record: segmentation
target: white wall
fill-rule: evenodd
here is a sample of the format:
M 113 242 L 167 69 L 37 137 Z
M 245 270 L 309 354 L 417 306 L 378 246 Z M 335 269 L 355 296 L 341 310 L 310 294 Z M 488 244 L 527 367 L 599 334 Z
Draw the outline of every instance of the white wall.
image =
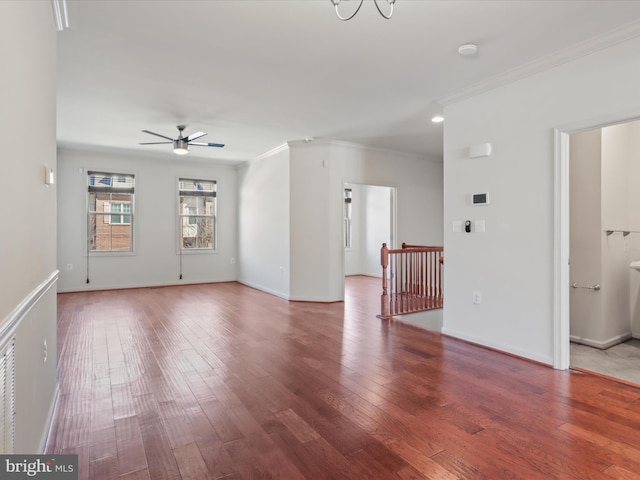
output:
M 15 451 L 22 453 L 42 453 L 57 388 L 56 365 L 56 244 L 54 232 L 56 227 L 56 186 L 46 187 L 44 183 L 44 164 L 56 169 L 55 76 L 56 35 L 50 2 L 2 1 L 0 5 L 0 51 L 2 62 L 0 85 L 3 96 L 0 112 L 0 130 L 3 134 L 3 164 L 5 171 L 0 180 L 0 199 L 4 207 L 0 213 L 2 240 L 0 250 L 0 329 L 10 328 L 16 333 L 16 428 Z M 43 349 L 45 339 L 48 347 L 47 361 L 43 362 Z
M 590 285 L 601 282 L 602 274 L 601 248 L 603 235 L 602 229 L 601 196 L 601 166 L 602 160 L 601 131 L 597 129 L 570 135 L 570 223 L 571 281 L 581 285 Z M 602 319 L 603 297 L 601 293 L 583 289 L 571 289 L 570 294 L 570 334 L 573 341 L 589 344 L 593 344 L 597 335 L 595 330 Z
M 345 183 L 397 187 L 397 223 L 398 241 L 416 244 L 442 245 L 442 164 L 437 160 L 339 142 L 315 141 L 310 143 L 302 142 L 290 142 L 291 224 L 291 299 L 302 300 L 335 301 L 344 299 L 344 278 L 342 238 L 342 213 L 343 187 Z
M 364 251 L 363 274 L 371 276 L 381 276 L 382 272 L 381 265 L 380 251 L 383 243 L 391 246 L 391 210 L 392 206 L 391 199 L 392 191 L 390 187 L 372 186 L 368 184 L 365 188 L 366 215 L 365 220 Z
M 628 222 L 629 229 L 635 232 L 640 232 L 640 188 L 637 187 L 640 185 L 640 121 L 636 121 L 629 124 L 630 131 L 629 140 L 629 153 L 630 157 L 628 181 L 629 204 L 628 213 L 629 217 Z M 640 272 L 629 269 L 630 283 L 630 304 L 631 330 L 633 338 L 640 338 Z M 633 233 L 628 237 L 627 248 L 628 262 L 640 261 L 640 233 Z
M 628 182 L 627 189 L 629 201 L 628 216 L 627 223 L 630 230 L 636 231 L 640 232 L 640 190 L 639 186 L 640 180 L 640 120 L 628 123 L 629 131 L 629 173 L 627 178 Z M 640 235 L 637 234 L 629 238 L 634 239 L 640 243 Z M 640 254 L 639 256 L 633 260 L 640 260 Z
M 339 182 L 335 172 L 340 168 L 332 158 L 330 144 L 315 141 L 307 144 L 290 144 L 290 298 L 294 300 L 323 301 L 340 301 L 344 297 L 342 270 L 343 255 L 342 240 L 342 214 L 343 182 Z M 335 269 L 339 268 L 340 272 L 336 278 Z
M 239 256 L 238 263 L 239 281 L 248 285 L 284 298 L 289 297 L 289 273 L 290 269 L 289 258 L 290 247 L 289 238 L 290 234 L 289 219 L 289 148 L 283 148 L 267 156 L 248 162 L 238 170 L 238 213 L 239 221 L 238 234 Z
M 58 206 L 60 214 L 58 224 L 58 264 L 60 273 L 59 291 L 72 291 L 225 281 L 236 281 L 237 235 L 237 174 L 234 167 L 181 158 L 168 160 L 164 157 L 152 158 L 131 153 L 109 153 L 61 149 L 58 156 L 59 165 Z M 89 284 L 87 284 L 86 223 L 87 171 L 104 171 L 118 173 L 133 173 L 135 177 L 134 254 L 122 253 L 90 255 Z M 178 220 L 177 181 L 180 177 L 217 180 L 217 251 L 203 253 L 189 252 L 182 255 L 182 280 L 180 280 L 180 258 L 178 246 Z M 66 269 L 68 264 L 73 265 L 73 270 Z
M 640 37 L 595 52 L 546 71 L 445 106 L 444 165 L 444 242 L 446 261 L 444 323 L 443 332 L 549 364 L 553 364 L 554 268 L 554 127 L 569 130 L 587 122 L 597 123 L 640 115 L 640 98 L 637 94 L 640 72 L 637 54 L 640 49 Z M 481 218 L 486 219 L 486 234 L 452 233 L 450 226 L 454 220 Z M 490 158 L 471 160 L 467 158 L 468 146 L 491 141 L 495 152 Z M 469 193 L 487 190 L 491 193 L 491 205 L 482 210 L 469 204 Z M 482 305 L 472 305 L 472 291 L 481 291 Z
M 392 189 L 388 187 L 384 187 L 368 185 L 346 184 L 352 191 L 352 243 L 351 248 L 345 250 L 345 275 L 358 275 L 381 276 L 380 251 L 382 243 L 391 244 L 391 211 L 392 205 L 391 201 Z
M 334 155 L 333 159 L 340 165 L 339 173 L 347 183 L 357 183 L 378 186 L 396 187 L 397 191 L 396 205 L 397 233 L 396 246 L 400 246 L 402 242 L 423 245 L 442 245 L 443 239 L 443 162 L 437 158 L 428 158 L 396 152 L 367 148 L 345 143 L 335 142 L 332 151 Z
M 601 281 L 603 301 L 603 313 L 600 323 L 599 340 L 603 342 L 605 348 L 625 340 L 631 336 L 630 321 L 630 276 L 627 249 L 628 239 L 618 232 L 607 236 L 604 230 L 629 230 L 629 196 L 628 191 L 629 165 L 632 160 L 630 153 L 630 125 L 624 124 L 602 128 L 602 240 L 601 258 L 603 276 Z

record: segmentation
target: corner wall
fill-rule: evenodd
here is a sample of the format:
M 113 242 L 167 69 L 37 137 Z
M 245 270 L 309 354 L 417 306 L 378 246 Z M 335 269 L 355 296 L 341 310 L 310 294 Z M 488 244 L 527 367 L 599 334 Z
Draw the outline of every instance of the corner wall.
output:
M 272 153 L 246 163 L 238 171 L 238 212 L 239 222 L 238 231 L 239 271 L 238 280 L 247 285 L 286 299 L 289 299 L 289 265 L 290 239 L 289 212 L 290 208 L 289 195 L 289 150 L 285 147 Z

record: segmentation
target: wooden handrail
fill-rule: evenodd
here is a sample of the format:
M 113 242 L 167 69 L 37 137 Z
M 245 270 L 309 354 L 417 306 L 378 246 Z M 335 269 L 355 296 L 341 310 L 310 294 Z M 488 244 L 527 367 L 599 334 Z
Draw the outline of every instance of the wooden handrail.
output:
M 401 249 L 389 249 L 384 242 L 381 249 L 382 282 L 381 311 L 380 318 L 388 319 L 394 316 L 439 308 L 443 306 L 442 282 L 443 246 L 426 246 L 403 244 Z

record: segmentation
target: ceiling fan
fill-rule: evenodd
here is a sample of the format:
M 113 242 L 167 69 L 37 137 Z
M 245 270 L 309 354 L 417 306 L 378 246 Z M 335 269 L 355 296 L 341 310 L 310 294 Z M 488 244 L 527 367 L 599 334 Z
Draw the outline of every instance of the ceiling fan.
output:
M 173 144 L 173 152 L 180 155 L 188 154 L 189 150 L 189 146 L 194 145 L 198 146 L 219 147 L 224 147 L 224 144 L 201 142 L 195 142 L 193 141 L 206 135 L 208 133 L 200 131 L 185 137 L 183 134 L 183 130 L 187 127 L 184 125 L 178 125 L 179 134 L 178 138 L 174 139 L 148 130 L 142 130 L 142 132 L 154 135 L 169 140 L 162 142 L 148 142 L 140 143 L 140 145 L 163 144 Z

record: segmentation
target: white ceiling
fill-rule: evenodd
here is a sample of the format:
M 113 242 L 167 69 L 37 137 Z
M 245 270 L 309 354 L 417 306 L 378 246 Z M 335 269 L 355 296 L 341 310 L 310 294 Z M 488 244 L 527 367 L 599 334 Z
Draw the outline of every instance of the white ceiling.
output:
M 175 138 L 177 124 L 188 124 L 186 134 L 201 130 L 209 133 L 202 141 L 225 143 L 225 148 L 192 147 L 190 157 L 235 162 L 254 158 L 288 141 L 323 137 L 425 155 L 442 156 L 442 126 L 431 123 L 430 118 L 442 109 L 437 101 L 482 84 L 488 84 L 514 70 L 526 73 L 528 67 L 552 64 L 584 52 L 600 39 L 613 40 L 640 34 L 640 1 L 479 1 L 398 0 L 392 20 L 383 20 L 370 0 L 366 0 L 357 16 L 347 23 L 337 20 L 330 0 L 88 1 L 67 0 L 71 28 L 58 35 L 58 138 L 60 145 L 129 151 L 172 157 L 170 145 L 138 146 L 139 142 L 162 140 L 140 132 L 145 128 Z M 462 57 L 456 53 L 459 44 L 475 42 L 481 49 L 476 57 Z M 350 7 L 355 0 L 344 0 L 344 7 Z

